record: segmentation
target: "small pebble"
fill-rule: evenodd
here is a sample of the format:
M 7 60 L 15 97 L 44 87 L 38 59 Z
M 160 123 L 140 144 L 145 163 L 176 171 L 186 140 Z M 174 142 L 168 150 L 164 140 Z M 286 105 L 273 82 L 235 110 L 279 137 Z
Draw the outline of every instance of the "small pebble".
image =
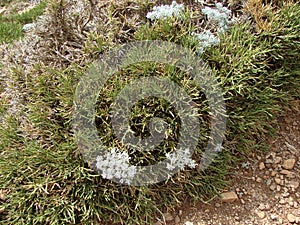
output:
M 259 169 L 262 170 L 266 169 L 265 168 L 265 165 L 262 161 L 259 165 Z
M 289 213 L 288 215 L 287 213 L 287 218 L 290 223 L 294 223 L 296 220 L 296 218 L 293 214 Z
M 265 212 L 261 211 L 259 211 L 256 213 L 260 219 L 263 219 L 265 216 Z
M 290 159 L 285 160 L 283 163 L 282 167 L 285 169 L 289 170 L 293 169 L 296 161 L 294 158 L 290 158 Z

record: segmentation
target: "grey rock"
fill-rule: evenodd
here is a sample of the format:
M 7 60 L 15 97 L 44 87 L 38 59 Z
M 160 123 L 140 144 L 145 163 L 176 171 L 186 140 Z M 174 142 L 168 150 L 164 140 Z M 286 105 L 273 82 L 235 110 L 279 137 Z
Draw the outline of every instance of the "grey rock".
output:
M 25 24 L 22 29 L 23 29 L 24 32 L 28 32 L 32 30 L 33 29 L 35 25 L 32 23 L 28 23 L 30 24 Z

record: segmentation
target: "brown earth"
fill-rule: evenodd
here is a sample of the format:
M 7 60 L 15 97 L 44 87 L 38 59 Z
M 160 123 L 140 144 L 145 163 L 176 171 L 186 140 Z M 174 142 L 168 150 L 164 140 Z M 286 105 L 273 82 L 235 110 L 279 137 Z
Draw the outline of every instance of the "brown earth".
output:
M 237 225 L 281 225 L 300 224 L 300 194 L 299 190 L 300 172 L 300 101 L 293 102 L 293 108 L 287 111 L 277 119 L 278 129 L 276 137 L 268 139 L 268 144 L 271 146 L 270 151 L 263 153 L 254 153 L 250 154 L 248 161 L 240 165 L 238 165 L 232 175 L 228 176 L 228 180 L 232 180 L 230 188 L 224 192 L 231 192 L 237 195 L 233 202 L 226 202 L 226 199 L 217 198 L 206 204 L 201 202 L 194 206 L 187 201 L 176 212 L 166 213 L 164 219 L 159 217 L 155 225 L 165 224 L 168 225 Z

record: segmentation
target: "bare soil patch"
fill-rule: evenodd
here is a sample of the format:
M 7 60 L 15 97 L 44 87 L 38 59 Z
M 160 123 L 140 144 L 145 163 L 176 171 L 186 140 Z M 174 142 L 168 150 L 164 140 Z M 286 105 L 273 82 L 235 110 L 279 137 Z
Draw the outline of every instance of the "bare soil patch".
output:
M 296 101 L 291 104 L 291 109 L 287 111 L 281 116 L 277 118 L 278 126 L 277 136 L 269 139 L 268 142 L 271 147 L 269 152 L 263 153 L 254 153 L 250 154 L 248 161 L 236 167 L 235 172 L 227 178 L 232 181 L 231 188 L 223 192 L 232 192 L 237 195 L 237 199 L 233 202 L 225 202 L 221 198 L 217 198 L 206 204 L 200 201 L 195 207 L 187 200 L 180 209 L 173 213 L 166 213 L 165 219 L 158 219 L 155 225 L 163 224 L 174 225 L 172 224 L 189 225 L 238 225 L 242 224 L 253 225 L 281 225 L 300 224 L 300 194 L 299 190 L 300 172 L 300 101 Z

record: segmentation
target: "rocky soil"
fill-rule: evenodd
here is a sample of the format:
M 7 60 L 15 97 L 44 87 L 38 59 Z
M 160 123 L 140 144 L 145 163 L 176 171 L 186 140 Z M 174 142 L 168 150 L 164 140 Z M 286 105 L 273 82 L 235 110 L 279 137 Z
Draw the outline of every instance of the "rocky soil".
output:
M 300 224 L 300 190 L 299 186 L 300 178 L 300 101 L 297 101 L 293 104 L 294 108 L 288 111 L 277 119 L 279 128 L 276 137 L 267 141 L 271 147 L 270 151 L 265 153 L 255 153 L 251 154 L 247 162 L 243 163 L 237 167 L 233 174 L 228 177 L 232 182 L 230 189 L 224 191 L 220 197 L 207 204 L 201 202 L 195 206 L 187 203 L 181 208 L 175 212 L 166 213 L 164 218 L 159 218 L 155 225 L 228 225 L 285 225 Z

